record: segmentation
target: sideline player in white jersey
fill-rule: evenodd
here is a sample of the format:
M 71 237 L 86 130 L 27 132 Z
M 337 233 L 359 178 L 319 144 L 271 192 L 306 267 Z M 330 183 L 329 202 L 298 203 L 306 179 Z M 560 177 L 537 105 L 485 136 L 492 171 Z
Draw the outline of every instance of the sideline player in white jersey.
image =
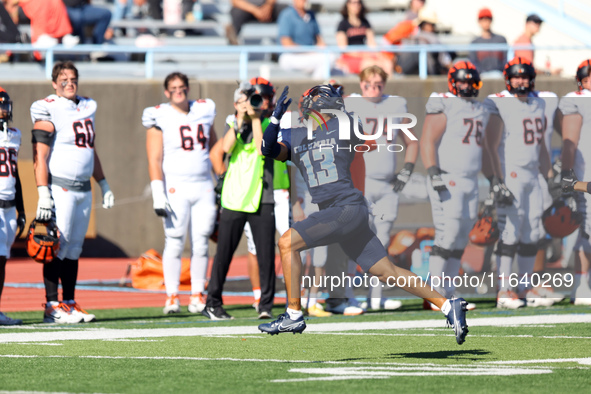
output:
M 370 226 L 384 247 L 387 248 L 390 242 L 390 233 L 397 216 L 399 195 L 410 178 L 413 171 L 418 154 L 419 146 L 418 141 L 410 139 L 406 134 L 394 130 L 391 141 L 386 136 L 386 121 L 388 114 L 402 114 L 407 113 L 407 103 L 405 98 L 397 96 L 382 94 L 387 82 L 388 74 L 378 66 L 370 66 L 359 73 L 361 94 L 352 94 L 345 99 L 346 108 L 360 117 L 366 134 L 376 134 L 383 130 L 382 134 L 375 141 L 376 148 L 364 154 L 365 166 L 365 197 L 374 207 L 374 212 L 379 212 L 378 216 L 370 215 Z M 386 309 L 391 310 L 398 309 L 401 305 L 401 301 L 382 298 L 382 285 L 378 284 L 370 289 L 367 305 L 371 310 Z M 405 148 L 404 167 L 397 173 L 396 171 L 398 152 Z M 404 145 L 395 144 L 398 135 Z M 397 120 L 405 123 L 410 120 L 405 118 Z
M 95 321 L 95 316 L 84 311 L 74 300 L 78 269 L 78 261 L 88 227 L 92 202 L 90 179 L 92 176 L 101 186 L 104 208 L 109 210 L 114 204 L 114 197 L 105 178 L 99 158 L 95 148 L 95 127 L 94 123 L 97 104 L 93 99 L 77 95 L 78 85 L 78 71 L 71 61 L 55 63 L 52 73 L 52 83 L 55 93 L 33 103 L 30 110 L 33 125 L 33 149 L 35 177 L 39 195 L 36 221 L 49 221 L 55 212 L 55 221 L 62 235 L 58 255 L 52 262 L 44 265 L 43 272 L 47 301 L 44 317 L 45 323 L 74 323 Z M 61 278 L 63 293 L 63 302 L 58 302 L 58 284 Z
M 434 289 L 449 299 L 454 295 L 455 289 L 452 279 L 459 275 L 461 258 L 468 243 L 469 234 L 476 220 L 478 205 L 478 174 L 481 168 L 482 158 L 482 147 L 489 114 L 484 105 L 475 100 L 482 85 L 478 71 L 472 63 L 467 61 L 459 61 L 448 72 L 448 93 L 432 93 L 426 105 L 426 116 L 420 143 L 422 160 L 429 174 L 431 188 L 428 189 L 435 229 L 435 240 L 429 259 L 430 277 L 439 279 L 439 285 Z M 475 309 L 475 304 L 469 304 L 468 309 Z
M 181 268 L 181 259 L 188 230 L 190 227 L 192 253 L 191 260 L 191 296 L 188 310 L 192 313 L 201 313 L 205 306 L 204 293 L 208 263 L 208 240 L 214 228 L 217 213 L 209 152 L 217 139 L 213 125 L 216 113 L 215 104 L 211 99 L 195 100 L 188 100 L 189 84 L 187 76 L 179 72 L 173 72 L 164 79 L 164 92 L 169 102 L 145 109 L 142 116 L 142 123 L 147 129 L 147 153 L 154 209 L 157 215 L 163 218 L 165 244 L 162 256 L 164 279 L 167 295 L 167 299 L 163 310 L 164 314 L 180 312 L 180 304 L 178 296 Z
M 537 244 L 540 238 L 539 224 L 542 213 L 542 197 L 538 177 L 541 167 L 543 174 L 547 173 L 550 167 L 550 162 L 544 138 L 545 124 L 545 101 L 533 94 L 536 72 L 530 61 L 517 57 L 505 64 L 504 73 L 507 89 L 500 93 L 490 95 L 484 103 L 491 113 L 485 136 L 486 155 L 484 172 L 491 180 L 491 191 L 498 206 L 498 221 L 501 234 L 496 250 L 499 281 L 497 307 L 513 309 L 526 306 L 548 305 L 552 300 L 544 299 L 531 290 L 531 277 L 537 252 Z M 517 253 L 518 275 L 517 294 L 511 288 L 511 265 Z
M 587 59 L 578 66 L 576 75 L 578 90 L 567 94 L 560 100 L 559 108 L 563 115 L 562 129 L 563 137 L 562 160 L 562 183 L 563 189 L 572 190 L 577 180 L 588 180 L 591 176 L 591 59 Z M 577 194 L 577 210 L 582 214 L 583 218 L 577 241 L 574 248 L 575 254 L 575 278 L 572 296 L 576 305 L 591 305 L 591 293 L 589 279 L 589 273 L 591 258 L 591 244 L 589 239 L 591 232 L 591 194 Z
M 5 277 L 5 268 L 7 260 L 10 256 L 10 249 L 14 241 L 23 231 L 26 223 L 21 184 L 17 166 L 21 140 L 21 133 L 19 129 L 7 126 L 12 119 L 12 102 L 7 92 L 0 86 L 0 298 L 2 293 Z M 13 319 L 0 312 L 0 325 L 21 325 L 23 320 Z
M 545 105 L 544 139 L 550 158 L 552 157 L 551 148 L 552 135 L 555 127 L 560 135 L 561 133 L 562 114 L 558 109 L 558 105 L 559 99 L 556 93 L 548 91 L 532 91 L 533 95 L 544 99 Z M 539 225 L 540 237 L 534 267 L 534 272 L 541 276 L 545 268 L 546 258 L 546 251 L 552 239 L 548 238 L 543 225 L 543 220 L 540 219 Z M 553 198 L 550 192 L 548 179 L 556 175 L 551 171 L 547 174 L 539 173 L 538 178 L 540 186 L 542 201 L 542 213 L 553 204 Z M 552 299 L 544 303 L 548 305 L 562 301 L 563 296 L 555 292 L 550 285 L 543 286 L 539 285 L 531 290 L 539 297 Z M 544 304 L 541 299 L 539 305 Z

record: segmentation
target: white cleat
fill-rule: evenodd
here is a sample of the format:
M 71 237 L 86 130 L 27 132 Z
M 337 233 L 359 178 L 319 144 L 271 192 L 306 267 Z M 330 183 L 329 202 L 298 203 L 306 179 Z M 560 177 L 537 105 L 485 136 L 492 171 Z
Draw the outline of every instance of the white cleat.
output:
M 554 303 L 558 303 L 564 300 L 565 299 L 565 295 L 554 291 L 552 287 L 545 287 L 540 286 L 533 289 L 536 290 L 538 294 L 547 299 L 550 299 L 554 301 Z
M 74 315 L 71 311 L 71 308 L 66 304 L 55 301 L 45 303 L 45 309 L 43 321 L 44 323 L 67 324 L 74 324 L 79 323 L 83 321 L 83 317 L 79 314 Z
M 392 299 L 378 298 L 371 298 L 370 301 L 369 306 L 370 304 L 370 309 L 375 310 L 394 310 L 399 309 L 402 305 L 401 301 Z
M 512 291 L 508 290 L 509 291 L 502 291 L 498 293 L 497 300 L 497 308 L 516 309 L 526 306 L 526 302 L 518 297 L 516 293 Z
M 579 298 L 575 298 L 573 303 L 574 305 L 578 305 L 591 306 L 591 298 L 585 298 L 577 297 Z
M 190 303 L 188 306 L 188 311 L 191 313 L 201 313 L 204 309 L 206 305 L 206 300 L 205 296 L 201 293 L 199 293 L 195 295 L 192 295 L 190 299 Z
M 83 309 L 74 301 L 68 301 L 64 303 L 69 306 L 70 309 L 70 313 L 75 316 L 81 316 L 82 318 L 81 322 L 85 322 L 86 323 L 96 321 L 96 316 L 87 312 Z
M 163 313 L 166 314 L 176 313 L 180 313 L 180 302 L 178 296 L 175 294 L 167 298 L 165 306 L 163 309 Z
M 553 299 L 549 298 L 545 298 L 538 290 L 539 289 L 535 288 L 528 291 L 527 292 L 525 297 L 526 301 L 528 307 L 550 307 L 555 303 Z

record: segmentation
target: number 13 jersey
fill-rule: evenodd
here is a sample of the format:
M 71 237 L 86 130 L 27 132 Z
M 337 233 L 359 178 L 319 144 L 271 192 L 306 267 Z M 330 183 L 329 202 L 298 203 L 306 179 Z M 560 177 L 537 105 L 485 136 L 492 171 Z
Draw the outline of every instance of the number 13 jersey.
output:
M 78 103 L 63 97 L 52 94 L 44 99 L 38 100 L 32 104 L 30 111 L 33 124 L 38 121 L 50 121 L 54 126 L 55 132 L 51 147 L 52 151 L 49 160 L 49 172 L 52 176 L 79 181 L 89 181 L 92 175 L 94 164 L 94 147 L 95 135 L 94 122 L 97 104 L 93 99 L 77 96 Z
M 155 127 L 161 130 L 163 135 L 163 157 L 162 166 L 165 178 L 169 181 L 173 179 L 179 182 L 196 182 L 211 180 L 211 163 L 209 157 L 209 149 L 210 131 L 216 114 L 215 103 L 209 99 L 189 101 L 189 111 L 186 115 L 176 110 L 168 103 L 146 108 L 143 113 L 142 120 L 143 125 L 147 128 Z

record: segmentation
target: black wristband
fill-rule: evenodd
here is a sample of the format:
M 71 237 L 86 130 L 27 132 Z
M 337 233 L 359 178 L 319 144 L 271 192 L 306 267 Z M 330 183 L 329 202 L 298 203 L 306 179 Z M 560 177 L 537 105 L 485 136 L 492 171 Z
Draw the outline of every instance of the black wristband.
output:
M 486 177 L 490 184 L 492 185 L 494 177 L 494 175 L 493 175 Z
M 427 169 L 427 170 L 430 177 L 431 177 L 442 174 L 440 168 L 436 166 L 433 166 Z
M 591 182 L 589 182 L 587 183 L 587 187 L 586 189 L 587 193 L 591 194 Z
M 410 172 L 411 173 L 413 172 L 415 165 L 415 164 L 410 162 L 406 162 L 404 165 L 404 169 Z

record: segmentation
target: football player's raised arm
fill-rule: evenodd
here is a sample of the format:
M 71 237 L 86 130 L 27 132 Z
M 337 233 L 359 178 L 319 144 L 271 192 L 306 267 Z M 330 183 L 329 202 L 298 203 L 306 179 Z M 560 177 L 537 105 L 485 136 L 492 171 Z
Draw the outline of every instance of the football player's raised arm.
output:
M 235 126 L 231 127 L 230 127 L 224 136 L 222 140 L 222 149 L 224 153 L 231 153 L 236 143 L 237 138 L 236 133 Z
M 436 146 L 441 139 L 446 128 L 446 115 L 443 113 L 438 113 L 436 114 L 428 114 L 426 115 L 422 133 L 420 140 L 420 146 L 421 158 L 426 169 L 436 166 L 439 167 Z
M 48 161 L 51 151 L 51 141 L 54 137 L 55 129 L 53 123 L 49 121 L 35 121 L 33 129 L 33 148 L 34 168 L 35 178 L 37 186 L 47 186 L 49 174 L 48 165 Z
M 406 133 L 402 132 L 403 133 L 399 133 L 406 147 L 405 157 L 404 162 L 407 163 L 411 163 L 415 164 L 419 153 L 419 142 L 416 140 L 412 140 Z M 411 122 L 411 118 L 405 118 L 402 122 L 403 124 L 407 124 Z M 408 128 L 409 131 L 414 134 L 412 128 Z
M 582 116 L 578 114 L 563 115 L 562 130 L 562 138 L 563 142 L 562 151 L 562 171 L 573 169 L 576 149 L 577 149 L 580 137 L 582 122 Z
M 498 153 L 503 131 L 503 121 L 497 114 L 491 114 L 486 128 L 483 153 L 483 162 L 482 173 L 488 178 L 495 176 L 502 180 L 502 174 L 500 160 Z
M 146 150 L 147 148 L 148 167 L 149 175 L 151 181 L 158 180 L 163 180 L 162 160 L 163 156 L 163 138 L 162 131 L 156 127 L 150 127 L 147 131 Z

